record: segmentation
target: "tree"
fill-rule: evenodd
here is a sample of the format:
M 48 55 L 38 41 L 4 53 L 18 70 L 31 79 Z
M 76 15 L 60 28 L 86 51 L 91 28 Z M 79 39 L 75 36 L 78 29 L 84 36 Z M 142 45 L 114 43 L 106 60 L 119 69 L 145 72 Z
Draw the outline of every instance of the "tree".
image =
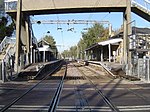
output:
M 77 54 L 77 46 L 74 46 L 70 47 L 69 53 L 71 58 L 74 59 L 76 58 Z
M 80 32 L 82 33 L 82 37 L 78 43 L 77 46 L 72 46 L 68 52 L 65 51 L 65 53 L 69 53 L 72 55 L 70 56 L 75 56 L 75 57 L 79 56 L 80 58 L 84 58 L 84 52 L 86 48 L 96 43 L 101 41 L 106 40 L 109 38 L 109 32 L 108 28 L 104 28 L 103 25 L 102 25 L 98 23 L 94 24 L 91 28 L 89 28 L 87 32 Z M 75 48 L 77 49 L 72 49 Z M 75 53 L 77 54 L 74 54 Z
M 47 35 L 42 39 L 49 43 L 50 48 L 52 49 L 56 56 L 57 57 L 58 50 L 56 46 L 56 42 L 53 37 L 54 36 Z
M 9 21 L 8 15 L 7 17 L 5 17 L 3 16 L 0 20 L 0 40 L 1 42 L 4 38 L 6 36 L 10 37 L 15 29 L 15 25 L 14 22 L 13 22 L 8 25 Z
M 108 37 L 108 31 L 107 27 L 106 29 L 103 27 L 104 26 L 98 23 L 97 23 L 92 26 L 94 27 L 89 28 L 87 32 L 85 33 L 82 32 L 82 36 L 84 43 L 85 41 L 86 47 L 90 46 L 95 43 L 99 42 L 103 40 L 106 40 Z
M 64 59 L 67 58 L 71 57 L 70 56 L 70 52 L 68 50 L 64 50 L 63 53 L 60 54 L 62 55 Z
M 98 42 L 105 40 L 107 40 L 109 36 L 109 32 L 108 28 L 104 28 L 103 25 L 97 23 L 92 26 L 94 27 L 89 28 L 88 31 L 83 33 L 82 31 L 82 37 L 78 43 L 79 52 L 81 56 L 79 56 L 83 58 L 84 56 L 84 50 L 90 46 Z
M 46 35 L 43 39 L 51 45 L 52 46 L 57 46 L 55 45 L 56 43 L 56 42 L 52 36 L 48 35 Z

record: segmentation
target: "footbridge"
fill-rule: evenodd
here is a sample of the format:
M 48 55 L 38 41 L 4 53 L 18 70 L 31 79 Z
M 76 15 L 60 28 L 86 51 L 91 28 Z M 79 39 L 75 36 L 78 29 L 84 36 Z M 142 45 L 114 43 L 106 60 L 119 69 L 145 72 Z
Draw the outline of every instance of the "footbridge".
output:
M 125 12 L 126 8 L 128 4 L 128 1 L 131 1 L 131 11 L 135 13 L 147 20 L 150 21 L 150 1 L 148 0 L 106 0 L 108 1 L 100 0 L 60 0 L 39 0 L 21 0 L 22 2 L 22 11 L 29 14 L 30 15 L 49 14 L 68 13 L 73 13 L 98 12 Z M 16 13 L 17 9 L 17 1 L 21 1 L 19 0 L 6 0 L 5 2 L 5 6 L 6 12 L 11 13 Z
M 133 12 L 140 16 L 148 21 L 150 21 L 150 1 L 148 0 L 141 0 L 140 2 L 136 0 L 5 0 L 5 8 L 6 12 L 10 14 L 16 21 L 16 36 L 17 40 L 16 45 L 16 65 L 18 66 L 20 65 L 18 60 L 21 55 L 26 53 L 27 58 L 28 57 L 32 49 L 30 49 L 31 39 L 31 32 L 30 30 L 31 28 L 29 16 L 32 15 L 52 14 L 69 13 L 77 13 L 96 12 L 123 12 L 124 36 L 124 63 L 130 65 L 128 60 L 127 57 L 129 57 L 128 50 L 128 38 L 127 38 L 131 33 L 131 25 L 129 24 L 131 21 L 131 12 Z M 26 61 L 30 63 L 30 60 Z M 26 49 L 26 51 L 24 50 L 22 49 Z

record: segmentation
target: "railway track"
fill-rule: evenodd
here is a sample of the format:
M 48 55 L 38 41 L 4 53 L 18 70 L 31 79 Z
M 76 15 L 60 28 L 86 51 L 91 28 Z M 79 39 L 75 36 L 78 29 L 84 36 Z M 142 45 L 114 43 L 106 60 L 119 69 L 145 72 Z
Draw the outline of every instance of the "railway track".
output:
M 147 100 L 147 97 L 143 96 L 144 95 L 137 93 L 139 92 L 134 91 L 137 89 L 130 89 L 130 87 L 126 88 L 123 88 L 126 90 L 130 92 L 140 98 L 144 100 L 145 101 L 150 103 L 150 101 Z M 109 74 L 111 76 L 113 77 L 111 78 L 116 78 L 116 76 L 106 68 L 104 68 L 108 75 Z M 93 71 L 94 72 L 96 72 L 91 69 L 89 68 L 91 67 L 86 67 L 87 69 Z M 138 86 L 135 87 L 143 89 L 141 88 L 143 87 Z M 103 66 L 102 65 L 102 67 L 103 67 Z M 130 86 L 131 86 L 131 85 L 130 84 Z
M 66 65 L 64 74 L 62 76 L 60 82 L 54 95 L 48 110 L 48 112 L 55 112 L 59 101 L 60 95 L 62 91 L 65 77 L 66 77 L 67 69 L 67 65 Z
M 98 88 L 92 79 L 93 77 L 92 78 L 85 74 L 88 72 L 84 72 L 86 71 L 82 69 L 86 68 L 86 69 L 91 71 L 94 72 L 90 69 L 88 69 L 85 67 L 79 68 L 78 65 L 74 65 L 80 72 L 80 74 L 81 72 L 83 76 L 86 80 L 90 81 L 89 82 L 95 90 L 95 92 L 96 90 L 98 94 L 102 97 L 104 102 L 108 105 L 113 112 L 119 112 L 119 110 L 111 101 L 102 91 Z M 95 78 L 97 78 L 96 75 Z M 80 65 L 79 64 L 79 66 L 80 66 Z
M 105 95 L 104 91 L 103 93 L 103 87 L 101 91 L 101 88 L 97 87 L 95 81 L 92 80 L 96 79 L 100 79 L 99 78 L 98 76 L 91 76 L 93 75 L 89 76 L 87 75 L 89 71 L 92 72 L 94 73 L 92 74 L 98 74 L 97 72 L 90 68 L 90 66 L 88 67 L 82 65 L 84 64 L 81 64 L 82 67 L 81 68 L 79 63 L 77 63 L 79 64 L 74 66 L 82 73 L 82 74 L 85 78 L 86 79 L 88 80 L 91 85 L 93 85 L 93 87 L 98 93 L 98 94 L 102 96 L 105 103 L 110 107 L 112 111 L 119 112 L 117 111 L 121 111 L 124 110 L 120 108 L 120 106 L 114 104 L 109 98 L 107 94 Z M 132 89 L 130 86 L 134 86 L 132 85 L 128 86 L 130 87 L 126 87 L 122 88 L 131 94 L 135 96 L 136 96 L 137 99 L 141 99 L 142 101 L 147 103 L 150 104 L 150 100 L 142 94 L 138 94 L 140 93 L 136 92 L 137 91 L 135 90 L 141 87 L 139 86 L 134 85 L 135 87 L 136 89 Z M 107 75 L 111 76 L 112 78 L 116 78 L 115 75 L 114 75 L 109 71 L 104 68 L 107 73 Z M 150 109 L 148 108 L 146 108 L 146 111 Z M 135 110 L 137 109 L 132 109 Z M 130 106 L 129 107 L 130 109 Z M 138 112 L 138 109 L 137 110 Z
M 88 98 L 87 100 L 85 93 L 83 92 L 85 91 L 77 87 L 79 86 L 76 85 L 80 84 L 80 80 L 79 82 L 78 78 L 76 78 L 73 83 L 74 85 L 74 89 L 75 99 L 78 100 L 78 103 L 76 103 L 75 108 L 76 112 L 82 111 L 83 110 L 87 110 L 85 111 L 91 112 L 91 108 L 89 103 L 88 102 Z M 82 77 L 83 80 L 86 80 L 84 79 L 86 78 Z
M 23 94 L 16 98 L 12 101 L 10 102 L 6 105 L 0 109 L 0 112 L 4 112 L 8 110 L 8 111 L 12 112 L 10 111 L 14 109 L 15 111 L 20 106 L 14 105 L 17 104 L 19 101 L 19 105 L 20 103 L 27 99 L 23 97 L 25 97 L 29 94 L 41 84 L 44 83 L 46 83 L 49 78 L 50 80 L 50 77 L 52 77 L 54 73 L 56 74 L 55 72 L 61 67 L 61 70 L 62 69 L 65 71 L 63 76 L 60 76 L 59 84 L 56 85 L 59 85 L 55 88 L 57 88 L 56 91 L 53 96 L 52 100 L 51 102 L 49 98 L 50 103 L 49 101 L 49 106 L 45 106 L 48 110 L 48 112 L 53 112 L 55 109 L 57 105 L 59 98 L 59 96 L 61 92 L 63 85 L 63 80 L 64 80 L 67 68 L 68 67 L 64 67 L 66 68 L 60 66 L 62 66 L 62 63 L 64 62 L 61 62 L 58 66 L 49 73 L 44 77 L 40 80 L 39 81 L 35 81 L 37 82 L 31 87 L 23 93 Z M 67 65 L 63 65 L 65 66 Z M 24 105 L 23 107 L 25 107 Z M 37 98 L 38 100 L 38 97 Z
M 97 112 L 105 112 L 114 111 L 112 112 L 126 111 L 133 112 L 131 111 L 141 112 L 145 111 L 146 112 L 150 111 L 150 109 L 149 88 L 145 87 L 145 89 L 140 87 L 140 86 L 129 83 L 124 83 L 123 79 L 117 79 L 108 75 L 109 72 L 105 73 L 105 71 L 100 71 L 99 75 L 99 69 L 94 70 L 93 66 L 85 66 L 79 63 L 69 63 L 68 65 L 64 64 L 61 68 L 57 67 L 57 71 L 53 70 L 53 74 L 49 74 L 41 80 L 32 80 L 28 82 L 35 84 L 29 89 L 25 88 L 26 92 L 5 106 L 0 104 L 1 112 L 7 111 L 10 112 L 14 111 L 15 112 L 37 112 L 41 111 L 46 112 Z M 140 94 L 141 92 L 146 94 Z

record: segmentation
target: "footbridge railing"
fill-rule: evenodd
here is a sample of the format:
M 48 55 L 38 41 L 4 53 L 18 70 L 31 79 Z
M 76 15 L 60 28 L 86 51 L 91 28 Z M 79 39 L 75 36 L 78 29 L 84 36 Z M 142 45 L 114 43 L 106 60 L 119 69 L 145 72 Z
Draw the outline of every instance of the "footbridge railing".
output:
M 132 2 L 132 6 L 134 6 L 144 10 L 148 13 L 150 13 L 150 0 L 131 0 Z
M 13 10 L 17 10 L 17 1 L 19 0 L 6 0 L 4 1 L 5 3 L 5 11 Z
M 16 42 L 16 38 L 14 37 L 8 37 L 6 36 L 0 44 L 0 52 L 2 52 L 4 48 L 6 48 L 8 44 L 12 44 L 10 43 L 14 44 Z
M 131 0 L 132 7 L 133 6 L 135 6 L 143 9 L 147 11 L 148 12 L 150 12 L 150 0 Z M 17 10 L 17 1 L 19 0 L 7 0 L 3 1 L 5 2 L 5 9 L 6 11 L 13 10 Z

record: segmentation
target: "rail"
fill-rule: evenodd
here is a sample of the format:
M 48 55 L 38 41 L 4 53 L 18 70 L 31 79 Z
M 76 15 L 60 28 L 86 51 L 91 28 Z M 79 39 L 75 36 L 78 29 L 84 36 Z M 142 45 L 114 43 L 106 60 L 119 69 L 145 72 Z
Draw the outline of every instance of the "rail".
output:
M 1 53 L 3 49 L 6 48 L 7 45 L 11 43 L 15 43 L 16 39 L 13 37 L 8 37 L 6 36 L 0 44 L 0 51 Z
M 81 72 L 79 73 L 82 73 L 86 80 L 87 79 L 92 86 L 93 84 L 93 87 L 103 99 L 106 104 L 110 107 L 113 112 L 119 112 L 119 110 L 110 100 L 99 88 L 100 87 L 97 87 L 91 79 L 81 70 L 77 67 L 75 66 L 77 65 L 73 65 Z M 89 70 L 93 72 L 92 70 L 87 68 Z
M 8 62 L 9 62 L 9 59 L 11 56 L 12 55 L 15 53 L 16 44 L 12 45 L 14 46 L 10 46 L 10 47 L 7 51 L 6 49 L 6 54 L 4 56 L 3 61 Z
M 143 9 L 148 13 L 150 13 L 150 0 L 131 0 L 132 4 L 132 6 L 135 6 L 141 8 L 139 9 Z
M 19 0 L 6 0 L 4 1 L 5 5 L 5 11 L 13 10 L 17 10 L 17 1 Z
M 58 66 L 49 73 L 38 82 L 30 88 L 20 96 L 15 99 L 11 102 L 3 107 L 0 111 L 1 112 L 5 112 L 7 110 L 13 105 L 26 95 L 36 87 L 43 81 L 47 79 L 50 75 L 51 74 L 52 74 L 61 66 L 62 62 L 62 60 L 60 60 L 60 62 Z M 41 71 L 40 71 L 36 74 L 40 74 Z M 45 70 L 47 68 L 48 69 L 46 66 Z M 58 60 L 58 62 L 59 62 L 59 61 Z M 45 65 L 44 64 L 44 66 L 45 66 Z
M 15 43 L 15 38 L 5 37 L 1 43 L 0 46 L 0 50 L 1 54 L 2 52 L 6 52 L 5 53 L 0 62 L 0 67 L 1 65 L 0 70 L 1 68 L 1 73 L 0 80 L 3 82 L 5 82 L 6 77 L 9 76 L 9 74 L 8 74 L 6 65 L 8 65 L 9 66 L 11 71 L 10 70 L 10 74 L 12 73 L 12 68 L 13 70 L 12 65 L 13 63 L 12 62 L 13 58 L 12 60 L 12 56 L 15 52 L 15 46 L 16 48 Z
M 56 110 L 57 105 L 60 97 L 60 95 L 62 91 L 65 77 L 66 77 L 67 71 L 67 65 L 66 63 L 65 73 L 62 78 L 60 83 L 59 84 L 59 85 L 55 93 L 51 103 L 49 107 L 48 112 L 55 112 Z
M 133 5 L 138 6 L 148 11 L 150 11 L 150 0 L 131 0 L 132 6 L 135 6 Z M 17 10 L 17 1 L 19 0 L 7 0 L 3 1 L 5 2 L 5 9 L 6 11 L 13 10 Z
M 116 75 L 115 75 L 109 70 L 110 69 L 106 67 L 103 63 L 99 62 L 88 61 L 87 63 L 97 64 L 102 66 L 106 72 L 110 74 L 112 77 L 116 78 Z

